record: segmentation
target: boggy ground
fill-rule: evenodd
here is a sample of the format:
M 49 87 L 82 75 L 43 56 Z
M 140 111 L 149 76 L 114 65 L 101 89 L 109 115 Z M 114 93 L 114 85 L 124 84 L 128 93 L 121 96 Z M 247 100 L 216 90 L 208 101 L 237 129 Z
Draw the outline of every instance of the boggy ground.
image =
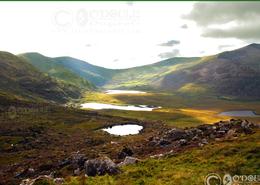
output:
M 62 176 L 73 175 L 73 170 L 61 165 L 64 160 L 68 158 L 74 153 L 79 152 L 83 154 L 88 158 L 95 158 L 104 155 L 115 159 L 122 148 L 133 143 L 142 143 L 149 136 L 155 132 L 166 127 L 162 122 L 141 121 L 134 119 L 105 115 L 95 112 L 63 107 L 47 104 L 36 104 L 29 102 L 20 102 L 15 101 L 1 105 L 0 128 L 1 135 L 0 140 L 0 184 L 6 185 L 11 184 L 18 184 L 23 178 L 32 177 L 42 174 L 48 174 L 54 172 Z M 101 128 L 117 124 L 124 124 L 127 123 L 133 123 L 145 126 L 140 135 L 121 137 L 111 135 L 99 129 Z
M 0 185 L 18 184 L 23 179 L 36 177 L 42 174 L 52 174 L 56 177 L 65 177 L 66 184 L 80 184 L 83 178 L 84 183 L 91 184 L 200 184 L 204 174 L 215 171 L 220 173 L 222 168 L 231 173 L 256 173 L 259 166 L 257 159 L 259 155 L 259 130 L 255 128 L 253 133 L 248 134 L 244 132 L 239 133 L 239 137 L 221 139 L 207 138 L 211 135 L 197 140 L 190 140 L 186 137 L 177 139 L 169 138 L 167 133 L 173 128 L 195 127 L 202 124 L 217 122 L 223 118 L 215 116 L 215 112 L 206 107 L 206 100 L 196 104 L 202 109 L 195 107 L 188 108 L 186 103 L 191 104 L 193 102 L 170 95 L 146 94 L 142 95 L 106 96 L 105 102 L 114 98 L 115 103 L 145 104 L 165 107 L 161 110 L 145 112 L 105 110 L 95 111 L 74 109 L 45 104 L 37 104 L 21 102 L 8 102 L 2 105 L 0 122 L 1 126 L 0 149 Z M 125 147 L 130 148 L 135 156 L 143 161 L 133 165 L 122 167 L 122 173 L 114 176 L 100 176 L 84 178 L 80 177 L 71 178 L 75 174 L 75 169 L 68 161 L 76 154 L 84 155 L 84 160 L 96 158 L 102 156 L 106 156 L 118 163 L 124 159 L 118 156 Z M 138 135 L 122 137 L 110 135 L 100 130 L 100 128 L 122 123 L 132 123 L 144 125 L 143 131 Z M 258 104 L 253 102 L 242 104 L 231 102 L 230 108 L 240 105 L 248 104 L 253 108 L 259 108 Z M 221 101 L 214 101 L 217 108 L 226 105 Z M 159 158 L 165 155 L 162 159 L 150 159 L 150 157 Z M 226 152 L 231 156 L 225 159 Z M 211 157 L 203 153 L 212 153 Z M 231 119 L 226 116 L 224 120 Z M 83 169 L 80 173 L 76 173 L 82 175 Z M 221 151 L 224 146 L 225 151 Z M 192 101 L 200 101 L 195 99 Z

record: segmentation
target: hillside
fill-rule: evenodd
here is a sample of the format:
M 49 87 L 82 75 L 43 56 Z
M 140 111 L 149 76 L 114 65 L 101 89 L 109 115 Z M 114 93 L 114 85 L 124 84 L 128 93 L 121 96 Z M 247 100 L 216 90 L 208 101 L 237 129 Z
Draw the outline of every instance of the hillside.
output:
M 78 98 L 80 95 L 79 89 L 56 81 L 45 74 L 40 72 L 31 65 L 26 61 L 10 53 L 4 52 L 0 52 L 0 91 L 2 95 L 16 98 L 21 99 L 25 99 L 41 101 L 51 101 L 55 102 L 64 103 L 70 98 Z
M 227 98 L 254 99 L 260 99 L 260 44 L 252 44 L 239 49 L 210 56 L 184 58 L 180 57 L 172 58 L 148 65 L 125 69 L 117 69 L 119 70 L 108 69 L 90 64 L 84 61 L 69 57 L 47 58 L 40 55 L 34 56 L 36 54 L 24 54 L 31 62 L 35 66 L 45 72 L 57 78 L 74 83 L 81 84 L 78 86 L 83 86 L 82 78 L 89 81 L 95 85 L 101 87 L 108 89 L 135 89 L 163 91 L 179 93 L 189 95 L 199 95 L 204 94 L 224 97 Z M 42 66 L 43 60 L 48 62 Z
M 85 79 L 89 80 L 92 83 L 98 86 L 102 86 L 109 82 L 115 73 L 117 73 L 118 70 L 107 69 L 102 67 L 96 66 L 88 63 L 84 61 L 69 57 L 57 57 L 59 58 L 55 58 L 55 61 L 67 68 L 68 68 L 72 71 Z
M 105 85 L 105 87 L 110 88 L 142 89 L 148 89 L 168 91 L 191 95 L 198 94 L 211 94 L 224 97 L 224 96 L 251 99 L 260 99 L 260 44 L 252 44 L 236 50 L 224 52 L 216 55 L 199 58 L 173 58 L 150 65 L 133 68 L 122 70 L 120 72 L 113 76 L 112 80 Z
M 38 53 L 26 53 L 24 54 L 19 55 L 19 57 L 24 58 L 36 68 L 41 71 L 41 72 L 46 73 L 52 77 L 57 79 L 57 80 L 61 81 L 66 84 L 77 87 L 81 89 L 88 90 L 94 89 L 94 85 L 93 85 L 85 79 L 79 76 L 73 72 L 56 62 L 55 59 L 48 57 L 42 55 Z
M 113 77 L 104 87 L 109 88 L 116 88 L 137 89 L 155 89 L 154 82 L 155 82 L 160 78 L 165 76 L 173 71 L 176 71 L 188 66 L 194 65 L 200 58 L 196 57 L 187 58 L 175 57 L 177 58 L 172 58 L 161 61 L 153 64 L 137 67 L 127 69 L 123 69 L 119 70 L 118 71 Z
M 256 44 L 252 44 L 250 45 L 236 50 L 224 52 L 217 55 L 206 58 L 203 62 L 201 62 L 196 65 L 179 70 L 171 73 L 158 80 L 158 87 L 164 89 L 173 91 L 174 90 L 181 90 L 186 88 L 188 93 L 193 91 L 193 87 L 202 88 L 212 91 L 218 95 L 225 96 L 234 96 L 242 98 L 260 98 L 260 45 Z

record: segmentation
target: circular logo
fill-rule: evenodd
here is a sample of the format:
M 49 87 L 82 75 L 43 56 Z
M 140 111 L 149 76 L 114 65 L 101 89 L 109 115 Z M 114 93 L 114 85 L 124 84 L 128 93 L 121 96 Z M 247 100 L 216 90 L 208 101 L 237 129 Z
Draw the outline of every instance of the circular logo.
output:
M 232 176 L 229 174 L 225 174 L 223 178 L 223 185 L 232 185 Z
M 16 118 L 17 114 L 16 109 L 14 106 L 10 106 L 8 110 L 8 115 L 10 119 L 12 119 Z
M 205 185 L 221 185 L 221 178 L 218 174 L 214 173 L 211 173 L 207 175 L 205 179 Z

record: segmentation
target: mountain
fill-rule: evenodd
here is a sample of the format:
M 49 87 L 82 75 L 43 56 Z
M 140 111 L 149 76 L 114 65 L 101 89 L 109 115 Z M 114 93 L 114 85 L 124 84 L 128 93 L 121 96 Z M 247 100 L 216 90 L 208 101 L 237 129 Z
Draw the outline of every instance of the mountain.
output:
M 72 86 L 59 82 L 45 74 L 39 71 L 25 60 L 10 53 L 6 52 L 0 52 L 0 93 L 1 97 L 5 97 L 29 100 L 45 101 L 49 101 L 61 103 L 64 103 L 71 98 L 78 98 L 80 95 L 80 90 Z
M 54 68 L 58 71 L 68 70 L 78 76 L 78 78 L 83 78 L 100 87 L 108 89 L 137 89 L 175 92 L 190 95 L 197 95 L 208 94 L 216 96 L 227 97 L 231 98 L 235 97 L 248 99 L 260 99 L 260 44 L 252 44 L 236 50 L 223 52 L 215 55 L 202 57 L 191 57 L 187 58 L 183 57 L 178 57 L 172 58 L 148 65 L 125 69 L 120 69 L 116 70 L 112 69 L 108 69 L 90 64 L 84 61 L 69 57 L 47 58 L 51 65 L 46 69 L 38 63 L 42 60 L 34 57 L 30 57 L 31 63 L 38 68 L 51 75 L 64 79 L 65 77 L 56 72 L 52 72 Z M 28 54 L 23 55 L 28 58 Z M 44 60 L 46 64 L 46 58 Z
M 92 83 L 98 86 L 102 86 L 109 82 L 113 77 L 119 70 L 117 70 L 109 69 L 93 65 L 81 60 L 76 59 L 71 57 L 59 57 L 54 59 L 60 64 L 69 69 L 72 71 L 85 79 L 89 80 Z
M 245 47 L 235 50 L 221 53 L 214 56 L 207 57 L 202 61 L 195 65 L 184 68 L 180 70 L 175 71 L 166 75 L 162 78 L 158 80 L 158 88 L 174 91 L 172 90 L 178 90 L 185 89 L 185 85 L 186 86 L 190 86 L 190 92 L 192 92 L 192 87 L 195 87 L 203 89 L 213 92 L 218 95 L 225 96 L 233 96 L 243 98 L 250 98 L 254 99 L 256 98 L 260 98 L 260 44 L 252 44 Z M 188 91 L 188 87 L 186 88 Z
M 77 87 L 84 90 L 89 90 L 94 89 L 94 85 L 93 85 L 85 79 L 79 76 L 73 72 L 68 68 L 67 68 L 60 64 L 53 58 L 47 57 L 38 53 L 27 53 L 19 55 L 19 57 L 24 58 L 37 69 L 44 73 L 46 73 L 52 77 L 66 84 Z
M 153 64 L 137 67 L 125 69 L 118 70 L 117 73 L 114 74 L 112 79 L 105 84 L 104 87 L 108 88 L 112 88 L 137 89 L 153 89 L 155 88 L 154 83 L 159 79 L 172 72 L 173 71 L 179 70 L 184 67 L 192 65 L 194 65 L 196 61 L 200 59 L 201 58 L 195 57 L 187 58 L 177 57 L 176 58 L 172 58 L 158 62 Z

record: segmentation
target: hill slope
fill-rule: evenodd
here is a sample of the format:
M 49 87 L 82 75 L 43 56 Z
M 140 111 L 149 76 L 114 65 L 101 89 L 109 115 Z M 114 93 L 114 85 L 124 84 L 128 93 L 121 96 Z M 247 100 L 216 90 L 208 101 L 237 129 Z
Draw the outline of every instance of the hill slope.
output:
M 98 86 L 99 86 L 109 89 L 131 89 L 154 90 L 176 92 L 191 95 L 211 94 L 211 95 L 243 98 L 260 99 L 260 44 L 252 44 L 240 49 L 225 52 L 215 55 L 203 57 L 197 57 L 183 58 L 179 57 L 167 59 L 153 64 L 126 69 L 112 70 L 90 64 L 81 60 L 69 57 L 60 57 L 51 59 L 52 63 L 66 69 Z M 53 67 L 50 66 L 48 73 L 51 73 Z
M 18 98 L 22 99 L 26 99 L 44 101 L 52 101 L 61 103 L 65 103 L 69 98 L 79 98 L 80 94 L 79 90 L 75 88 L 65 84 L 56 81 L 36 69 L 26 61 L 10 53 L 4 52 L 0 52 L 0 91 L 2 95 L 8 94 L 9 96 Z
M 24 58 L 35 67 L 42 72 L 49 74 L 50 76 L 55 78 L 58 80 L 62 81 L 62 82 L 85 90 L 94 88 L 94 86 L 86 80 L 87 79 L 82 78 L 62 65 L 59 64 L 52 58 L 44 56 L 38 53 L 25 53 L 18 56 Z
M 59 58 L 55 58 L 55 61 L 67 68 L 68 68 L 72 71 L 85 79 L 89 80 L 89 81 L 98 86 L 102 86 L 109 82 L 110 80 L 113 76 L 119 70 L 108 69 L 90 64 L 84 61 L 69 57 L 57 57 Z
M 191 87 L 190 92 L 193 86 L 198 87 L 203 87 L 209 89 L 215 93 L 219 95 L 228 96 L 233 96 L 251 98 L 260 98 L 260 45 L 256 44 L 252 44 L 250 45 L 236 50 L 224 52 L 217 55 L 206 58 L 203 62 L 201 62 L 196 65 L 179 70 L 171 73 L 158 80 L 158 87 L 164 89 L 173 91 L 174 90 L 180 90 L 190 85 Z

